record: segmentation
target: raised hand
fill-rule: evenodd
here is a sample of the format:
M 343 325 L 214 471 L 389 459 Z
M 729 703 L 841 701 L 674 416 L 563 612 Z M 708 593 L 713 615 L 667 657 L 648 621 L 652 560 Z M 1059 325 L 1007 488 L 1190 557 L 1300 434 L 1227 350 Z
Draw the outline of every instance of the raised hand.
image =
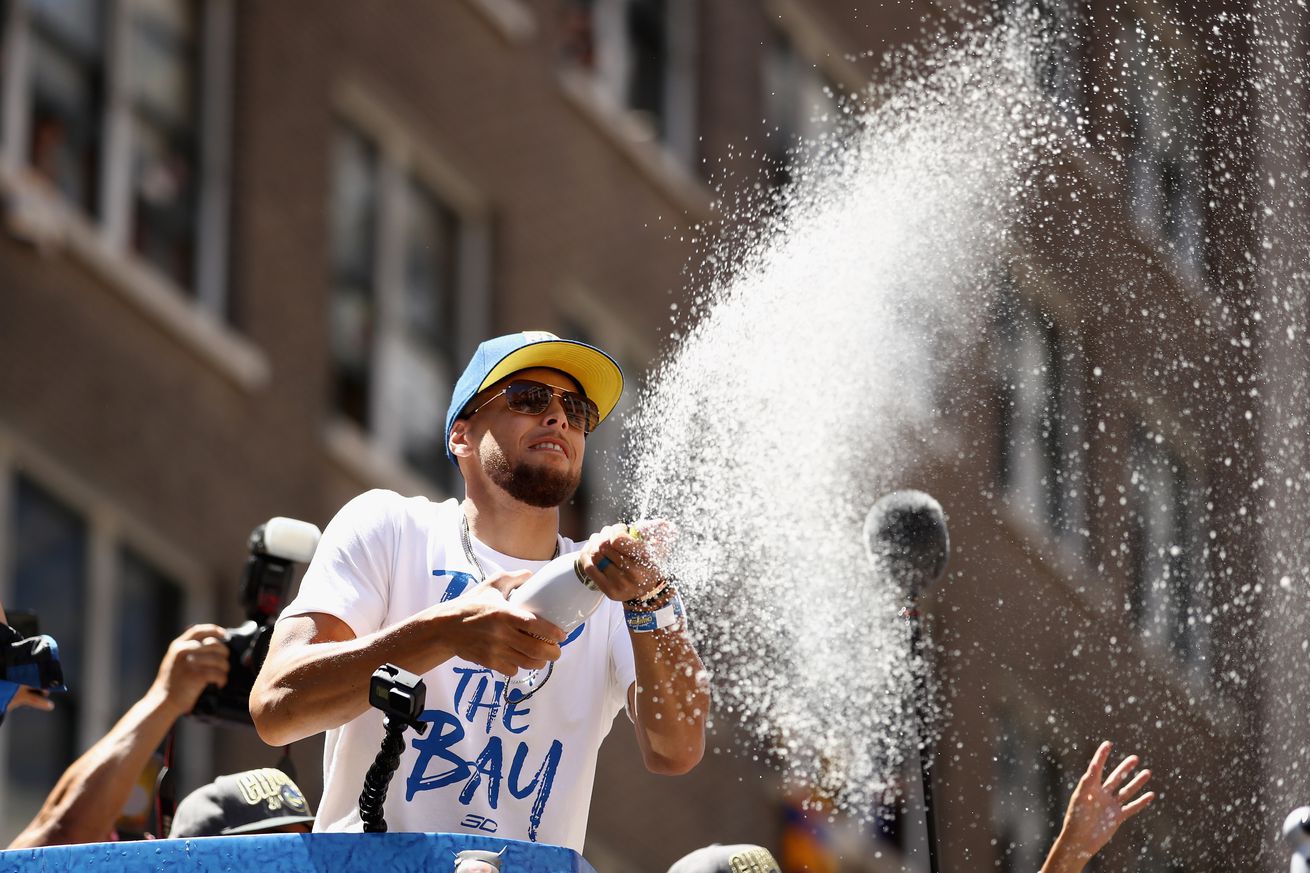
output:
M 1101 743 L 1071 796 L 1061 832 L 1042 869 L 1042 873 L 1075 873 L 1082 870 L 1087 861 L 1106 845 L 1123 823 L 1144 809 L 1155 799 L 1155 792 L 1139 793 L 1151 777 L 1151 771 L 1144 769 L 1128 777 L 1141 761 L 1137 755 L 1129 755 L 1105 778 L 1104 770 L 1111 752 L 1111 742 Z
M 229 651 L 225 641 L 226 633 L 223 628 L 213 624 L 198 624 L 189 628 L 172 641 L 159 666 L 152 690 L 163 697 L 169 710 L 177 717 L 191 710 L 205 687 L 211 684 L 221 687 L 226 684 L 229 666 Z

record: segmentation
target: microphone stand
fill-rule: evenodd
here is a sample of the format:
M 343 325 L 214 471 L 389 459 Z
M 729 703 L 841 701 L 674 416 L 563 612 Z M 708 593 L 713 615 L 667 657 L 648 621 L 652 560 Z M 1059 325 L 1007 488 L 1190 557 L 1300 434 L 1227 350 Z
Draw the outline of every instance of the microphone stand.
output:
M 943 576 L 950 554 L 949 535 L 945 515 L 940 504 L 928 494 L 913 489 L 888 493 L 874 503 L 865 520 L 863 532 L 867 552 L 876 569 L 898 585 L 905 599 L 901 614 L 909 623 L 911 652 L 920 662 L 914 681 L 915 709 L 929 864 L 931 873 L 939 873 L 937 834 L 930 754 L 926 726 L 928 722 L 927 654 L 923 641 L 918 604 L 922 592 Z
M 917 672 L 915 679 L 915 702 L 916 724 L 920 726 L 920 732 L 917 738 L 922 786 L 929 865 L 930 873 L 939 873 L 934 797 L 931 770 L 931 759 L 926 728 L 927 720 L 927 682 L 924 672 Z M 920 657 L 921 665 L 926 669 L 926 660 L 922 638 L 920 617 L 916 606 L 912 604 L 903 608 L 901 614 L 909 623 L 911 651 Z

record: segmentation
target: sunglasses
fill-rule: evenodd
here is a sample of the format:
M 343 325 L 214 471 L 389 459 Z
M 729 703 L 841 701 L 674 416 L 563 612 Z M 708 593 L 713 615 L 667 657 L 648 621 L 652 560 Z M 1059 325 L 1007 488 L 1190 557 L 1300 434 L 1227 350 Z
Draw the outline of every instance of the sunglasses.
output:
M 555 386 L 530 380 L 515 380 L 468 413 L 468 417 L 472 417 L 483 408 L 503 395 L 510 410 L 517 413 L 534 416 L 544 414 L 549 407 L 553 397 L 559 397 L 566 418 L 570 426 L 581 430 L 584 435 L 590 434 L 599 422 L 599 410 L 595 403 L 581 394 Z

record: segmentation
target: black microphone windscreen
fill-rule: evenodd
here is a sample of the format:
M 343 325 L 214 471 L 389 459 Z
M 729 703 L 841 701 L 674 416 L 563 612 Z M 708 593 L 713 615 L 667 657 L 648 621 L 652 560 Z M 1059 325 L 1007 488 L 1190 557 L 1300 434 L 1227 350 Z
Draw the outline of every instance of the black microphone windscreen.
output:
M 910 599 L 914 600 L 943 574 L 949 557 L 949 538 L 945 516 L 940 504 L 928 494 L 915 490 L 903 490 L 890 493 L 876 501 L 867 515 L 864 527 L 865 544 L 869 557 L 879 569 L 888 574 L 901 586 Z

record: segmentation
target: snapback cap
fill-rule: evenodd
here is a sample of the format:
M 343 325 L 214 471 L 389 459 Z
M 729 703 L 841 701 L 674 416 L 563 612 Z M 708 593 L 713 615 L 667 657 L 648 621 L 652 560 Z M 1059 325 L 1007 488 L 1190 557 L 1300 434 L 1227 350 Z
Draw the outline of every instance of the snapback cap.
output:
M 748 844 L 726 845 L 716 844 L 697 850 L 677 861 L 669 868 L 668 873 L 780 873 L 780 867 L 770 852 L 762 847 Z
M 306 799 L 294 781 L 279 769 L 263 768 L 223 776 L 189 794 L 176 808 L 168 838 L 177 838 L 246 834 L 297 823 L 312 824 L 315 818 Z
M 601 422 L 613 411 L 623 391 L 623 374 L 617 362 L 602 350 L 581 342 L 563 339 L 546 331 L 524 331 L 487 340 L 480 344 L 455 386 L 446 418 L 444 435 L 447 458 L 454 464 L 456 459 L 449 449 L 449 437 L 454 423 L 475 396 L 490 386 L 518 371 L 539 367 L 555 369 L 567 374 L 577 381 L 585 395 L 596 404 Z

